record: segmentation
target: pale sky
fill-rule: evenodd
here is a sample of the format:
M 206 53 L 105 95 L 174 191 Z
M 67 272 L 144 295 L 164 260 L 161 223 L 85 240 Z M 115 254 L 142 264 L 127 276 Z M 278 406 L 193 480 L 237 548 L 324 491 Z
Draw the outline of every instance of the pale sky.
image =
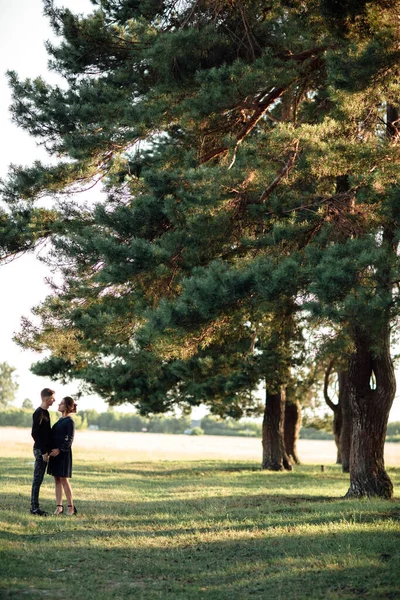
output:
M 15 70 L 21 78 L 43 76 L 47 81 L 56 83 L 56 75 L 47 71 L 47 56 L 44 46 L 45 41 L 52 38 L 53 34 L 46 20 L 42 14 L 42 0 L 0 0 L 0 133 L 1 137 L 0 152 L 0 177 L 5 177 L 9 163 L 29 165 L 36 159 L 45 160 L 45 154 L 26 133 L 12 124 L 8 110 L 12 99 L 5 74 L 7 70 Z M 29 368 L 32 363 L 40 359 L 40 354 L 21 350 L 12 340 L 13 334 L 19 330 L 21 317 L 29 315 L 31 307 L 44 300 L 48 292 L 44 278 L 50 275 L 46 267 L 32 255 L 25 255 L 9 264 L 0 266 L 0 331 L 1 335 L 0 350 L 0 362 L 6 361 L 17 369 L 19 387 L 16 404 L 20 405 L 25 398 L 30 398 L 34 404 L 38 404 L 40 390 L 44 387 L 52 387 L 60 398 L 65 395 L 73 395 L 77 388 L 75 383 L 65 386 L 30 374 Z M 92 11 L 93 5 L 87 0 L 57 0 L 57 4 L 69 7 L 76 12 Z M 80 409 L 93 408 L 106 411 L 107 405 L 100 399 L 92 396 L 80 398 Z M 400 387 L 390 415 L 390 421 L 400 421 Z M 195 411 L 194 418 L 198 418 L 204 411 Z M 400 386 L 399 372 L 396 378 Z
M 47 55 L 43 43 L 54 35 L 42 13 L 42 0 L 0 0 L 0 131 L 2 143 L 0 145 L 0 177 L 5 177 L 9 163 L 28 165 L 36 159 L 46 160 L 46 154 L 25 132 L 19 129 L 12 123 L 8 109 L 11 102 L 11 95 L 5 74 L 7 70 L 15 70 L 21 78 L 43 76 L 47 81 L 55 83 L 59 80 L 56 75 L 47 71 Z M 59 400 L 65 395 L 73 395 L 77 389 L 77 384 L 73 383 L 66 386 L 33 375 L 29 369 L 31 364 L 42 358 L 39 354 L 22 350 L 12 340 L 13 334 L 20 329 L 21 316 L 29 316 L 31 307 L 43 301 L 49 291 L 43 278 L 50 275 L 47 268 L 32 255 L 25 255 L 8 264 L 0 266 L 0 284 L 1 288 L 0 309 L 0 362 L 6 361 L 17 369 L 19 387 L 16 404 L 20 405 L 25 398 L 30 398 L 34 404 L 38 404 L 40 391 L 43 387 L 50 387 L 56 390 Z M 74 11 L 84 12 L 92 10 L 93 6 L 88 0 L 65 0 L 56 4 L 70 7 Z M 94 397 L 82 397 L 78 409 L 95 408 L 99 410 L 106 410 L 107 406 L 101 399 Z

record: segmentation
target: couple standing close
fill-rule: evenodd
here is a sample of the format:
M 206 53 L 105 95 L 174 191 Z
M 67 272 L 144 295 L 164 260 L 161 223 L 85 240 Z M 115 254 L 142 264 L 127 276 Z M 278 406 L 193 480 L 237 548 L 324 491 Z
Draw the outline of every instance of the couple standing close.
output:
M 35 461 L 31 497 L 31 514 L 42 516 L 47 516 L 46 512 L 40 509 L 39 502 L 39 491 L 47 468 L 47 473 L 54 476 L 55 482 L 56 508 L 54 515 L 60 515 L 65 511 L 62 503 L 63 489 L 67 500 L 67 515 L 78 514 L 73 501 L 72 490 L 69 481 L 72 475 L 72 453 L 71 448 L 74 437 L 74 422 L 70 415 L 76 412 L 77 407 L 73 399 L 67 396 L 61 400 L 58 409 L 62 414 L 61 418 L 51 427 L 48 409 L 55 401 L 55 392 L 48 388 L 41 390 L 41 405 L 35 411 L 33 415 L 32 436 L 34 440 L 34 453 Z

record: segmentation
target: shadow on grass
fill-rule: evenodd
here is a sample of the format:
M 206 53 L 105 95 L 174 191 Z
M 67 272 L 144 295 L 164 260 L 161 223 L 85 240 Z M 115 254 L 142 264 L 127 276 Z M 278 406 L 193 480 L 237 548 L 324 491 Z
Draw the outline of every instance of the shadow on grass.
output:
M 400 522 L 400 506 L 385 503 L 385 510 L 377 510 L 376 503 L 350 502 L 341 498 L 329 498 L 318 496 L 289 497 L 277 494 L 266 494 L 215 496 L 197 499 L 171 499 L 153 500 L 143 499 L 132 502 L 115 501 L 104 503 L 96 501 L 76 501 L 79 511 L 78 517 L 71 517 L 65 515 L 55 516 L 51 514 L 45 518 L 32 517 L 27 510 L 21 514 L 21 505 L 29 506 L 29 498 L 19 494 L 2 494 L 2 514 L 10 510 L 10 518 L 17 511 L 20 525 L 31 530 L 28 534 L 22 529 L 17 533 L 8 531 L 0 534 L 0 539 L 27 541 L 35 539 L 39 543 L 48 541 L 58 536 L 63 537 L 72 524 L 74 535 L 93 540 L 107 538 L 113 545 L 113 539 L 150 537 L 155 538 L 184 537 L 188 535 L 217 534 L 229 529 L 229 533 L 273 532 L 279 529 L 294 531 L 298 527 L 372 524 L 387 521 Z
M 252 473 L 282 477 L 282 475 L 298 478 L 308 478 L 311 472 L 320 473 L 320 466 L 312 465 L 301 465 L 295 466 L 292 472 L 278 472 L 262 470 L 260 464 L 252 461 L 225 461 L 221 460 L 209 461 L 160 461 L 148 463 L 142 462 L 122 462 L 110 463 L 98 462 L 94 459 L 87 462 L 83 461 L 74 461 L 74 473 L 98 473 L 102 474 L 117 473 L 124 475 L 139 476 L 144 479 L 153 477 L 162 478 L 198 476 L 217 474 Z M 0 458 L 0 472 L 11 473 L 26 470 L 33 465 L 33 457 L 27 456 L 26 459 L 20 458 Z M 321 476 L 325 478 L 342 476 L 340 466 L 333 465 L 325 467 L 325 471 Z
M 72 530 L 68 540 L 56 536 L 44 546 L 47 551 L 47 569 L 38 574 L 37 562 L 41 547 L 33 540 L 25 542 L 23 557 L 15 547 L 5 551 L 2 572 L 5 582 L 14 579 L 3 598 L 29 597 L 29 585 L 42 591 L 36 598 L 45 597 L 47 590 L 61 587 L 66 597 L 108 600 L 112 598 L 138 598 L 145 600 L 153 598 L 223 600 L 255 598 L 279 599 L 285 597 L 293 599 L 356 598 L 397 599 L 400 595 L 398 539 L 395 532 L 383 531 L 378 535 L 367 531 L 347 531 L 340 533 L 310 534 L 291 531 L 269 536 L 267 531 L 235 540 L 230 539 L 205 541 L 194 535 L 171 541 L 160 540 L 156 545 L 151 535 L 138 546 L 133 538 L 118 538 L 118 545 L 113 545 L 107 537 L 97 538 L 96 545 L 82 541 L 82 530 Z
M 305 500 L 312 502 L 337 499 L 339 495 L 334 493 L 338 483 L 347 487 L 348 475 L 343 475 L 338 467 L 333 467 L 323 473 L 310 466 L 300 467 L 298 471 L 287 473 L 264 471 L 254 468 L 253 463 L 240 463 L 234 467 L 229 463 L 215 462 L 195 465 L 180 462 L 173 468 L 165 463 L 153 463 L 152 468 L 139 463 L 119 463 L 103 468 L 101 464 L 90 465 L 79 463 L 73 467 L 72 486 L 91 487 L 96 490 L 96 497 L 108 499 L 114 490 L 126 489 L 127 494 L 154 496 L 160 493 L 160 487 L 166 497 L 181 495 L 183 491 L 194 496 L 205 495 L 215 487 L 223 487 L 225 495 L 229 495 L 240 489 L 241 494 L 247 489 L 251 498 L 254 494 L 254 489 L 263 490 L 265 496 L 278 489 L 281 495 L 287 490 L 287 502 L 296 504 Z M 21 459 L 0 459 L 0 471 L 17 487 L 22 481 L 26 485 L 32 476 L 32 462 Z M 314 481 L 314 487 L 318 488 L 319 494 L 297 494 L 297 489 L 304 489 L 310 485 L 310 481 Z M 44 484 L 52 483 L 52 478 L 46 476 Z M 250 502 L 255 502 L 254 497 Z
M 338 467 L 329 468 L 326 473 L 319 473 L 315 467 L 302 467 L 295 473 L 276 473 L 254 472 L 253 463 L 208 462 L 167 464 L 122 463 L 103 470 L 100 465 L 76 464 L 72 483 L 87 499 L 77 500 L 78 517 L 32 517 L 28 512 L 32 462 L 24 459 L 0 459 L 2 478 L 17 487 L 22 482 L 24 492 L 2 492 L 0 510 L 3 529 L 0 535 L 2 551 L 0 597 L 7 599 L 74 598 L 78 600 L 138 599 L 143 600 L 234 600 L 290 598 L 294 600 L 375 598 L 392 600 L 400 598 L 399 501 L 346 501 L 331 494 L 335 486 L 346 481 Z M 103 492 L 111 501 L 98 500 Z M 91 500 L 89 495 L 95 491 L 98 498 Z

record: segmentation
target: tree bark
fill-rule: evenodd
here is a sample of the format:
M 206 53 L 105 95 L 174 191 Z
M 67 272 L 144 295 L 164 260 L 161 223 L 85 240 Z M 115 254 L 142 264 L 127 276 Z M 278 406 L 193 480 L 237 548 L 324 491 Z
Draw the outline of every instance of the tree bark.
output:
M 351 415 L 349 397 L 349 392 L 348 371 L 337 371 L 338 376 L 339 390 L 339 402 L 341 417 L 340 439 L 339 443 L 342 471 L 346 473 L 350 472 L 350 458 L 351 436 Z
M 386 109 L 387 125 L 387 134 L 389 138 L 394 139 L 398 138 L 399 132 L 399 113 L 398 108 L 390 104 L 388 104 Z
M 290 400 L 287 399 L 285 405 L 284 432 L 284 439 L 285 449 L 288 456 L 295 464 L 300 464 L 297 451 L 297 443 L 301 426 L 302 420 L 301 406 L 298 400 L 290 398 Z
M 349 393 L 351 416 L 350 486 L 346 498 L 369 496 L 377 496 L 389 499 L 393 497 L 393 485 L 384 468 L 384 447 L 388 418 L 395 394 L 396 384 L 393 364 L 390 354 L 390 302 L 382 309 L 381 314 L 376 317 L 374 325 L 375 335 L 371 338 L 367 328 L 362 329 L 357 323 L 353 323 L 352 334 L 355 350 L 349 361 Z M 397 238 L 395 233 L 394 220 L 389 215 L 383 226 L 382 246 L 387 252 L 387 261 L 376 270 L 376 281 L 379 291 L 384 296 L 391 297 L 392 292 L 391 271 L 391 264 L 397 261 Z M 398 135 L 399 112 L 398 108 L 387 104 L 387 133 L 390 138 L 396 139 Z M 375 390 L 371 386 L 371 379 L 374 374 L 376 383 Z
M 335 360 L 334 358 L 330 360 L 325 372 L 324 383 L 324 394 L 325 402 L 333 412 L 333 430 L 334 438 L 337 450 L 337 455 L 336 464 L 341 464 L 342 460 L 341 455 L 341 446 L 340 442 L 342 423 L 342 413 L 340 403 L 340 392 L 339 395 L 338 404 L 334 403 L 329 396 L 328 388 L 329 386 L 329 378 L 334 366 Z
M 293 470 L 285 450 L 284 439 L 284 427 L 285 405 L 286 397 L 284 388 L 280 387 L 279 391 L 275 392 L 269 392 L 266 389 L 266 397 L 262 431 L 262 444 L 263 450 L 262 469 L 276 471 Z
M 342 414 L 341 407 L 340 404 L 334 414 L 333 425 L 333 430 L 336 447 L 337 449 L 336 464 L 342 464 L 341 440 L 342 424 L 343 424 L 342 419 Z
M 345 498 L 355 498 L 377 496 L 388 499 L 393 497 L 393 485 L 385 470 L 384 463 L 384 446 L 388 417 L 395 393 L 396 386 L 394 369 L 390 354 L 390 336 L 388 326 L 378 351 L 372 352 L 372 345 L 366 334 L 358 328 L 353 328 L 353 338 L 355 345 L 355 351 L 349 361 L 349 394 L 352 422 L 350 460 L 350 486 Z M 376 389 L 371 389 L 371 378 L 374 373 L 376 381 Z
M 350 449 L 351 441 L 351 416 L 349 400 L 349 393 L 348 372 L 345 370 L 337 370 L 338 384 L 338 403 L 335 405 L 329 397 L 328 391 L 329 377 L 333 367 L 334 359 L 331 360 L 325 373 L 324 392 L 325 401 L 333 411 L 334 415 L 333 426 L 334 437 L 337 449 L 337 457 L 336 464 L 342 464 L 342 472 L 349 472 Z

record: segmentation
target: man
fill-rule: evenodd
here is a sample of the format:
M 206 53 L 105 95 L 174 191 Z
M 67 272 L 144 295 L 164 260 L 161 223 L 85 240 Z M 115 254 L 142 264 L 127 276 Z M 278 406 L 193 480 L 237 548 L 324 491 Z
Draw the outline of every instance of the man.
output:
M 35 459 L 34 471 L 31 495 L 31 506 L 30 513 L 39 516 L 47 516 L 46 512 L 40 509 L 39 502 L 39 493 L 46 469 L 49 453 L 52 448 L 50 417 L 48 409 L 55 402 L 54 391 L 48 388 L 41 390 L 41 405 L 37 408 L 33 414 L 33 421 L 31 434 L 34 440 L 34 444 L 33 451 Z

